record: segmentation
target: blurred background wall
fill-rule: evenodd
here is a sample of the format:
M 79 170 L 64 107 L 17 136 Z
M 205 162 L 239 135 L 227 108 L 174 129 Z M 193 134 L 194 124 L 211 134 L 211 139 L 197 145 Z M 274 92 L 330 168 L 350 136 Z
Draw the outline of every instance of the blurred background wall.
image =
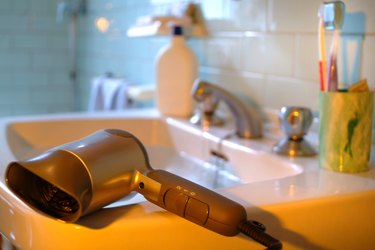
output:
M 92 79 L 111 71 L 115 76 L 124 78 L 133 84 L 154 84 L 154 61 L 157 51 L 168 42 L 168 37 L 151 37 L 129 38 L 126 33 L 129 27 L 135 23 L 138 17 L 148 15 L 166 15 L 175 6 L 189 1 L 167 0 L 88 0 L 86 12 L 77 14 L 77 27 L 76 48 L 72 48 L 72 15 L 66 11 L 61 19 L 56 21 L 58 1 L 46 0 L 2 0 L 0 7 L 0 116 L 78 111 L 87 109 L 88 98 Z M 200 77 L 229 89 L 235 92 L 245 94 L 261 105 L 269 108 L 278 109 L 285 105 L 302 105 L 317 110 L 319 87 L 318 75 L 317 12 L 321 1 L 315 0 L 304 1 L 296 0 L 196 0 L 200 7 L 204 16 L 209 35 L 204 38 L 189 38 L 188 42 L 198 56 L 200 63 Z M 345 21 L 339 70 L 349 67 L 349 72 L 356 61 L 360 61 L 356 68 L 360 76 L 368 79 L 371 88 L 375 89 L 375 20 L 375 0 L 350 0 L 345 2 L 349 17 Z M 73 49 L 76 56 L 76 64 L 72 58 Z M 341 80 L 345 77 L 342 71 L 339 76 Z

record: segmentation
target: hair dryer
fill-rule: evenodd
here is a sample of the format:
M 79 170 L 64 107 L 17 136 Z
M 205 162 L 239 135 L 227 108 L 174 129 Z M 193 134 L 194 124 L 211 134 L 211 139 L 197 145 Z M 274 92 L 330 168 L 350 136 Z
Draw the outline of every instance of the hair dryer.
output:
M 99 131 L 80 140 L 53 148 L 40 155 L 24 161 L 10 162 L 6 172 L 6 183 L 10 189 L 30 206 L 55 218 L 69 222 L 75 222 L 81 217 L 97 210 L 125 196 L 130 196 L 136 192 L 140 193 L 149 201 L 188 220 L 225 236 L 233 236 L 242 232 L 271 249 L 281 249 L 281 242 L 266 234 L 263 224 L 252 221 L 248 221 L 246 212 L 243 206 L 206 188 L 163 170 L 154 170 L 150 165 L 146 150 L 140 141 L 130 133 L 116 129 L 109 129 Z

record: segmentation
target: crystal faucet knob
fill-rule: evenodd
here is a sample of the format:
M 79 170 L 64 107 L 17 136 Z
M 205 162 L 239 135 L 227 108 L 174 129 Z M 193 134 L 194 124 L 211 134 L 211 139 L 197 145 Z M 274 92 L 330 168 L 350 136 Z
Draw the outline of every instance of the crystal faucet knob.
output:
M 312 156 L 316 154 L 315 149 L 303 138 L 307 133 L 312 123 L 313 119 L 313 115 L 310 109 L 303 107 L 295 107 L 291 106 L 289 107 L 283 107 L 279 114 L 279 118 L 281 129 L 287 136 L 287 137 L 281 140 L 273 147 L 273 151 L 279 154 L 293 156 Z
M 282 131 L 290 138 L 295 140 L 302 139 L 307 132 L 311 125 L 313 120 L 313 115 L 310 109 L 302 107 L 283 107 L 279 114 L 279 118 L 281 126 Z

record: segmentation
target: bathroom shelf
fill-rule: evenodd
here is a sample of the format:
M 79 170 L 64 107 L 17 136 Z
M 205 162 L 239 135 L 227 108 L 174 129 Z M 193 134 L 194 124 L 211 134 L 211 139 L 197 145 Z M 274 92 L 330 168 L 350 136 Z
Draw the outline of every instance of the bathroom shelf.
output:
M 169 25 L 161 23 L 162 22 L 155 22 L 153 23 L 148 25 L 140 26 L 134 26 L 128 29 L 126 34 L 130 37 L 135 37 L 156 36 L 166 36 L 170 35 L 171 31 Z M 203 27 L 199 25 L 184 25 L 185 31 L 187 36 L 196 37 L 203 37 L 207 35 L 207 32 L 204 27 Z
M 171 28 L 173 24 L 176 24 L 184 27 L 185 35 L 189 37 L 202 37 L 207 36 L 207 32 L 204 21 L 202 13 L 198 4 L 189 3 L 183 12 L 177 15 L 166 15 L 144 16 L 138 18 L 135 24 L 127 30 L 127 35 L 130 37 L 160 36 L 169 36 L 171 33 Z
M 130 86 L 128 89 L 127 93 L 127 97 L 134 101 L 138 102 L 147 101 L 151 101 L 155 96 L 155 85 L 151 84 L 147 85 L 137 86 Z

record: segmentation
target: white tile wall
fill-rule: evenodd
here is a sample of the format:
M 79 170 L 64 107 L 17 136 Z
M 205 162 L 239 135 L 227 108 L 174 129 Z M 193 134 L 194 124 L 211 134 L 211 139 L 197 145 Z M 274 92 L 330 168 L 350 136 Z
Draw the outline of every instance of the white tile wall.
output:
M 269 77 L 266 82 L 265 91 L 265 106 L 269 108 L 275 109 L 279 109 L 284 106 L 302 106 L 309 107 L 315 111 L 317 111 L 318 105 L 318 101 L 319 85 L 316 81 L 311 82 L 293 78 L 273 77 Z
M 268 12 L 269 30 L 273 31 L 282 32 L 288 32 L 295 33 L 299 32 L 303 33 L 310 32 L 316 32 L 317 28 L 317 14 L 319 6 L 322 1 L 318 0 L 279 0 L 268 0 Z
M 356 14 L 358 18 L 358 16 L 364 16 L 365 22 L 365 31 L 368 35 L 370 32 L 373 36 L 375 32 L 375 17 L 374 13 L 375 9 L 375 1 L 371 0 L 352 0 L 350 1 L 344 1 L 346 5 L 347 9 L 351 14 Z M 350 25 L 354 30 L 355 32 L 355 25 Z M 348 25 L 351 23 L 347 22 L 348 23 L 343 25 Z M 352 23 L 355 20 L 351 19 Z
M 241 55 L 243 52 L 242 43 L 241 39 L 220 37 L 221 38 L 213 38 L 208 40 L 205 44 L 204 52 L 205 56 L 205 63 L 200 64 L 203 66 L 207 66 L 215 68 L 234 69 L 238 69 L 242 68 L 243 63 Z
M 318 49 L 316 35 L 312 34 L 300 34 L 295 36 L 295 51 L 294 76 L 299 79 L 312 80 L 317 82 L 319 81 L 318 68 Z
M 244 1 L 222 0 L 217 1 L 215 0 L 201 0 L 201 4 L 207 23 L 209 30 L 214 31 L 231 30 L 229 31 L 238 30 L 251 30 L 262 31 L 266 29 L 266 19 L 267 1 L 261 0 Z
M 363 66 L 362 77 L 367 78 L 372 88 L 372 90 L 375 90 L 375 35 L 371 35 L 373 36 L 366 36 L 364 40 L 364 46 L 363 51 L 364 49 L 363 56 Z
M 285 105 L 301 105 L 317 109 L 317 99 L 319 87 L 318 80 L 317 13 L 321 0 L 208 0 L 197 0 L 201 7 L 210 35 L 203 39 L 190 39 L 189 43 L 197 54 L 201 65 L 200 71 L 201 77 L 237 92 L 243 93 L 265 107 L 278 109 Z M 86 20 L 93 20 L 100 16 L 111 17 L 112 27 L 117 27 L 117 33 L 113 30 L 106 34 L 99 34 L 93 26 L 91 21 L 83 27 L 83 34 L 89 33 L 89 36 L 82 36 L 82 50 L 87 52 L 87 59 L 82 70 L 90 73 L 81 78 L 86 81 L 96 74 L 100 74 L 107 70 L 119 70 L 115 74 L 125 76 L 131 81 L 140 84 L 154 82 L 153 62 L 158 49 L 167 42 L 167 38 L 130 39 L 122 35 L 139 15 L 164 14 L 177 2 L 188 2 L 175 0 L 143 0 L 141 1 L 126 1 L 129 5 L 125 6 L 118 1 L 93 1 L 91 7 L 94 14 L 88 16 Z M 374 18 L 375 0 L 347 0 L 348 23 L 344 27 L 347 32 L 364 33 L 363 52 L 361 70 L 363 77 L 367 77 L 373 89 L 375 89 L 375 71 L 373 71 L 375 46 Z M 122 60 L 114 55 L 112 62 L 102 63 L 113 54 L 122 55 Z M 83 97 L 87 92 L 87 83 L 82 83 Z M 327 49 L 329 45 L 331 35 L 327 33 Z M 113 10 L 103 7 L 112 4 Z M 355 50 L 349 48 L 351 55 Z M 113 39 L 113 34 L 117 35 L 117 39 Z M 343 68 L 341 61 L 339 66 Z
M 218 40 L 222 41 L 219 46 L 215 46 L 216 51 L 213 56 L 212 49 L 202 52 L 208 57 L 219 64 L 208 64 L 208 66 L 223 69 L 234 69 L 243 81 L 238 80 L 241 85 L 253 85 L 250 78 L 241 78 L 245 73 L 262 74 L 263 80 L 258 84 L 264 84 L 263 91 L 247 92 L 249 96 L 258 100 L 267 107 L 278 109 L 285 105 L 302 105 L 317 110 L 318 85 L 318 53 L 317 30 L 318 23 L 317 14 L 321 0 L 302 1 L 298 0 L 239 1 L 238 1 L 221 0 L 217 11 L 207 10 L 214 17 L 207 21 L 212 31 L 213 38 L 208 38 L 207 44 L 211 44 Z M 375 1 L 369 0 L 358 0 L 356 1 L 346 1 L 347 20 L 343 28 L 345 37 L 353 36 L 363 38 L 363 50 L 358 52 L 352 43 L 346 48 L 348 57 L 344 58 L 342 49 L 339 55 L 339 80 L 344 81 L 344 73 L 354 70 L 346 65 L 354 65 L 354 61 L 359 57 L 361 77 L 368 79 L 372 89 L 375 89 L 375 72 L 373 68 L 375 57 L 375 42 L 374 22 Z M 213 1 L 201 0 L 204 13 L 206 8 L 214 8 Z M 326 40 L 327 54 L 330 47 L 331 35 L 328 31 Z M 227 66 L 222 62 L 235 61 L 240 63 Z M 226 79 L 219 72 L 214 79 Z M 227 10 L 233 10 L 234 6 L 239 11 L 235 13 Z M 233 49 L 234 42 L 238 44 L 237 48 Z M 257 13 L 256 18 L 249 13 Z M 222 14 L 222 19 L 218 16 Z M 226 83 L 221 83 L 224 87 Z
M 280 34 L 280 35 L 267 34 L 263 34 L 255 37 L 244 38 L 245 48 L 243 56 L 244 56 L 244 69 L 251 72 L 262 73 L 286 76 L 293 76 L 294 45 L 294 37 L 289 35 Z

